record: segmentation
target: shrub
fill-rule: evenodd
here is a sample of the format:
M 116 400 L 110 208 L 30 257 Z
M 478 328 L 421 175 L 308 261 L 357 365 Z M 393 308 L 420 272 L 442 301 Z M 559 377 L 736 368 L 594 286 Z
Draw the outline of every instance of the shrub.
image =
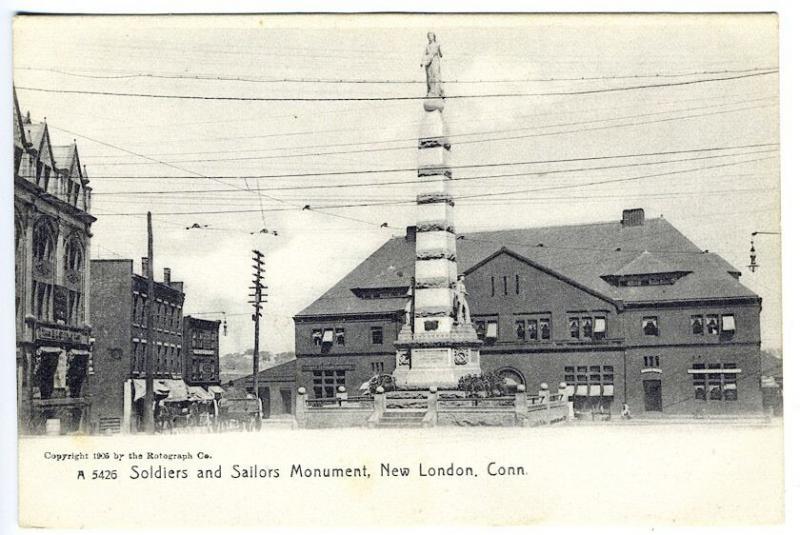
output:
M 477 375 L 470 374 L 460 378 L 457 385 L 458 390 L 464 392 L 467 396 L 478 397 L 496 397 L 503 396 L 505 392 L 503 379 L 497 374 L 493 372 L 490 372 Z

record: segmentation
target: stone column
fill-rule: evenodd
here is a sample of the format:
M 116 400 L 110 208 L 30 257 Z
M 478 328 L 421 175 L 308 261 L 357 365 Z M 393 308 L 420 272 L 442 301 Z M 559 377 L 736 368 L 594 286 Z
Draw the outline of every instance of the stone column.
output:
M 525 389 L 525 385 L 521 384 L 518 384 L 514 397 L 514 406 L 517 426 L 526 426 L 528 422 L 528 404 L 527 395 Z
M 438 403 L 439 395 L 437 386 L 430 386 L 427 399 L 427 410 L 423 421 L 426 427 L 435 427 L 438 423 Z
M 295 417 L 297 424 L 299 428 L 305 428 L 307 423 L 306 413 L 307 407 L 306 403 L 307 399 L 307 395 L 305 387 L 299 387 L 297 391 L 296 405 L 295 410 Z

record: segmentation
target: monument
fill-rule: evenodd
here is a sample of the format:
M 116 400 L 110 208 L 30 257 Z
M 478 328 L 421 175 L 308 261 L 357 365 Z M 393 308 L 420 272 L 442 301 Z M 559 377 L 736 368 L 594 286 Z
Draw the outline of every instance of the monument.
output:
M 458 276 L 456 253 L 456 237 L 453 224 L 454 203 L 450 191 L 451 170 L 447 162 L 451 148 L 443 115 L 444 103 L 440 66 L 442 51 L 434 33 L 428 33 L 428 41 L 421 65 L 426 71 L 427 93 L 423 101 L 424 110 L 419 133 L 417 174 L 419 179 L 416 214 L 415 273 L 405 321 L 396 341 L 396 366 L 393 375 L 398 387 L 406 389 L 435 387 L 454 388 L 462 376 L 481 373 L 479 348 L 482 343 L 478 338 L 470 319 L 463 276 Z

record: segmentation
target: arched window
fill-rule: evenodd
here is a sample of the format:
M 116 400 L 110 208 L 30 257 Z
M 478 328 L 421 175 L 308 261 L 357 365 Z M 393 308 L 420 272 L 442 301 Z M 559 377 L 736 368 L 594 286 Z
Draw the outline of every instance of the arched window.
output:
M 82 298 L 83 267 L 84 265 L 84 251 L 83 244 L 77 236 L 73 236 L 67 240 L 65 249 L 64 260 L 64 282 L 67 287 L 67 323 L 71 325 L 81 325 L 83 307 Z
M 67 241 L 64 260 L 64 267 L 66 271 L 70 271 L 81 272 L 83 267 L 83 246 L 79 239 L 74 237 Z
M 34 228 L 33 243 L 33 254 L 34 262 L 52 262 L 55 252 L 55 239 L 56 239 L 54 227 L 49 218 L 40 218 L 37 222 Z
M 55 272 L 55 268 L 56 227 L 50 218 L 40 217 L 34 225 L 32 248 L 33 263 L 32 267 L 33 281 L 31 292 L 31 308 L 35 316 L 40 320 L 51 321 L 53 317 L 53 279 Z

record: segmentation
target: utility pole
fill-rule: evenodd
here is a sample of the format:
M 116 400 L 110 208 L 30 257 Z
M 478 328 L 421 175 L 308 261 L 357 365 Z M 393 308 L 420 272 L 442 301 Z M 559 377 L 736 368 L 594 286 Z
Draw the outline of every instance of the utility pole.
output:
M 155 295 L 153 272 L 154 257 L 153 246 L 152 219 L 151 212 L 147 211 L 147 239 L 148 261 L 147 273 L 142 274 L 148 278 L 148 287 L 146 303 L 146 317 L 147 339 L 145 365 L 146 378 L 145 383 L 144 412 L 144 424 L 145 432 L 151 434 L 155 432 L 154 411 L 154 379 L 153 375 L 155 346 L 153 309 L 155 300 Z
M 248 295 L 253 299 L 249 303 L 254 305 L 254 312 L 252 316 L 254 323 L 253 375 L 253 391 L 259 403 L 259 415 L 256 425 L 256 429 L 260 429 L 261 425 L 261 401 L 259 393 L 259 381 L 258 377 L 259 369 L 259 331 L 261 312 L 261 307 L 266 298 L 263 291 L 266 287 L 262 284 L 263 280 L 264 266 L 263 254 L 258 250 L 253 250 L 254 271 L 254 277 L 253 286 L 249 287 L 254 292 Z

